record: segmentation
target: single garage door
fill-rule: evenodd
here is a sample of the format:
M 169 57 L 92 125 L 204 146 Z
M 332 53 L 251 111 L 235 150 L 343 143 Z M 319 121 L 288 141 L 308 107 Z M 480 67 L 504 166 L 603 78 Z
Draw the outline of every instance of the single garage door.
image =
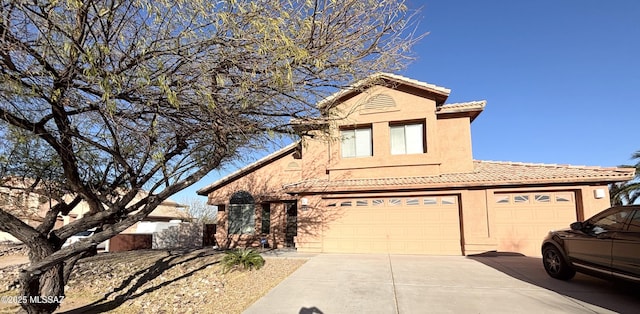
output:
M 577 220 L 575 193 L 571 191 L 552 192 L 512 193 L 495 194 L 495 222 L 493 235 L 498 239 L 498 252 L 515 252 L 530 256 L 541 256 L 540 249 L 540 244 L 549 231 L 558 229 L 567 228 L 569 224 Z
M 462 255 L 460 236 L 460 229 L 458 203 L 458 197 L 454 195 L 439 196 L 367 198 L 327 200 L 327 207 L 323 232 L 323 251 L 335 253 L 387 253 L 410 254 Z

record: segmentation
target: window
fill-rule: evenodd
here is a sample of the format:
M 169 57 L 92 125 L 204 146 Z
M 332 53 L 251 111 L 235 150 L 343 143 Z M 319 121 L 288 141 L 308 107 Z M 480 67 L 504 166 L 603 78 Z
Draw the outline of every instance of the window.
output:
M 262 204 L 262 216 L 261 233 L 266 234 L 270 233 L 270 223 L 271 217 L 270 203 L 264 203 L 266 204 Z
M 384 199 L 375 199 L 373 200 L 372 201 L 372 206 L 384 206 Z
M 368 206 L 368 200 L 357 200 L 356 202 L 356 206 Z
M 629 225 L 627 230 L 633 232 L 640 232 L 640 210 L 636 210 L 634 215 L 630 221 Z
M 555 198 L 557 203 L 558 202 L 571 202 L 572 198 L 572 193 L 556 193 Z
M 406 205 L 410 206 L 415 205 L 419 205 L 419 203 L 420 203 L 418 198 L 410 198 L 406 200 Z
M 341 141 L 341 154 L 343 158 L 365 157 L 372 156 L 372 134 L 371 127 L 364 128 L 359 128 L 340 131 Z
M 513 197 L 515 203 L 528 203 L 529 201 L 529 195 L 524 195 L 524 194 L 522 195 L 515 195 L 514 198 Z
M 340 206 L 343 207 L 348 207 L 352 206 L 352 201 L 344 201 L 340 203 Z
M 391 153 L 392 155 L 411 154 L 421 154 L 425 152 L 424 129 L 424 124 L 420 123 L 421 124 L 390 125 L 390 137 Z
M 510 201 L 510 197 L 507 195 L 495 195 L 495 202 L 499 204 L 508 204 Z
M 456 203 L 456 198 L 454 197 L 442 197 L 441 200 L 442 205 L 451 205 Z
M 389 200 L 389 206 L 400 206 L 401 204 L 401 199 L 397 198 L 392 198 L 390 199 Z
M 436 205 L 437 203 L 437 198 L 435 197 L 425 197 L 423 200 L 423 205 Z
M 535 194 L 534 196 L 535 202 L 543 203 L 550 202 L 550 196 L 547 194 Z
M 596 217 L 589 221 L 589 222 L 592 227 L 592 233 L 597 234 L 608 231 L 617 231 L 622 230 L 625 221 L 628 219 L 631 212 L 630 210 L 618 210 L 608 214 L 603 214 L 606 216 Z
M 251 194 L 245 191 L 240 191 L 233 194 L 230 200 L 229 213 L 228 234 L 253 234 L 255 231 L 255 202 Z

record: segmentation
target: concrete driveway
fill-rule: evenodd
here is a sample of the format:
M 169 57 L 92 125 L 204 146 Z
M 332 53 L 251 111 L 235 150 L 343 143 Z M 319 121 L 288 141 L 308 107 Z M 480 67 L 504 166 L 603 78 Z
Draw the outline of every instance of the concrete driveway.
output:
M 367 255 L 320 254 L 311 258 L 308 262 L 251 306 L 244 313 L 298 313 L 302 314 L 325 313 L 531 313 L 636 313 L 640 307 L 640 293 L 638 287 L 621 285 L 579 274 L 568 283 L 549 278 L 542 267 L 540 259 L 521 256 L 488 255 L 467 257 L 455 256 Z

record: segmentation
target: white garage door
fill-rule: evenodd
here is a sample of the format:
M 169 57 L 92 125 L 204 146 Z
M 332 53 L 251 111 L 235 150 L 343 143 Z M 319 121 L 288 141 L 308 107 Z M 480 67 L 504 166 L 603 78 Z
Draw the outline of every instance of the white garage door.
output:
M 495 194 L 495 212 L 494 235 L 498 241 L 498 252 L 515 252 L 530 256 L 540 256 L 540 244 L 549 231 L 568 227 L 570 223 L 576 221 L 576 210 L 575 193 L 571 191 L 554 192 L 514 193 Z
M 451 195 L 439 196 L 367 198 L 327 200 L 327 207 L 323 232 L 323 251 L 339 253 L 389 253 L 412 254 L 461 255 L 460 230 L 458 202 L 457 196 Z

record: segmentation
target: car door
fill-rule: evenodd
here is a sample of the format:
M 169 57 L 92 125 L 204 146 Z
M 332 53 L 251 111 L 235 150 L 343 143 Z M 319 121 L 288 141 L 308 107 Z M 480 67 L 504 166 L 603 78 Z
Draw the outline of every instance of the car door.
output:
M 572 237 L 564 239 L 566 252 L 574 265 L 610 274 L 611 264 L 611 258 L 613 242 L 613 238 L 617 233 L 623 229 L 625 221 L 629 218 L 629 212 L 625 211 L 621 208 L 612 208 L 599 214 L 584 222 L 581 230 L 575 231 Z
M 633 210 L 631 218 L 622 231 L 616 233 L 613 238 L 612 257 L 612 261 L 613 275 L 617 277 L 622 277 L 622 279 L 631 279 L 636 281 L 640 281 L 640 210 Z

